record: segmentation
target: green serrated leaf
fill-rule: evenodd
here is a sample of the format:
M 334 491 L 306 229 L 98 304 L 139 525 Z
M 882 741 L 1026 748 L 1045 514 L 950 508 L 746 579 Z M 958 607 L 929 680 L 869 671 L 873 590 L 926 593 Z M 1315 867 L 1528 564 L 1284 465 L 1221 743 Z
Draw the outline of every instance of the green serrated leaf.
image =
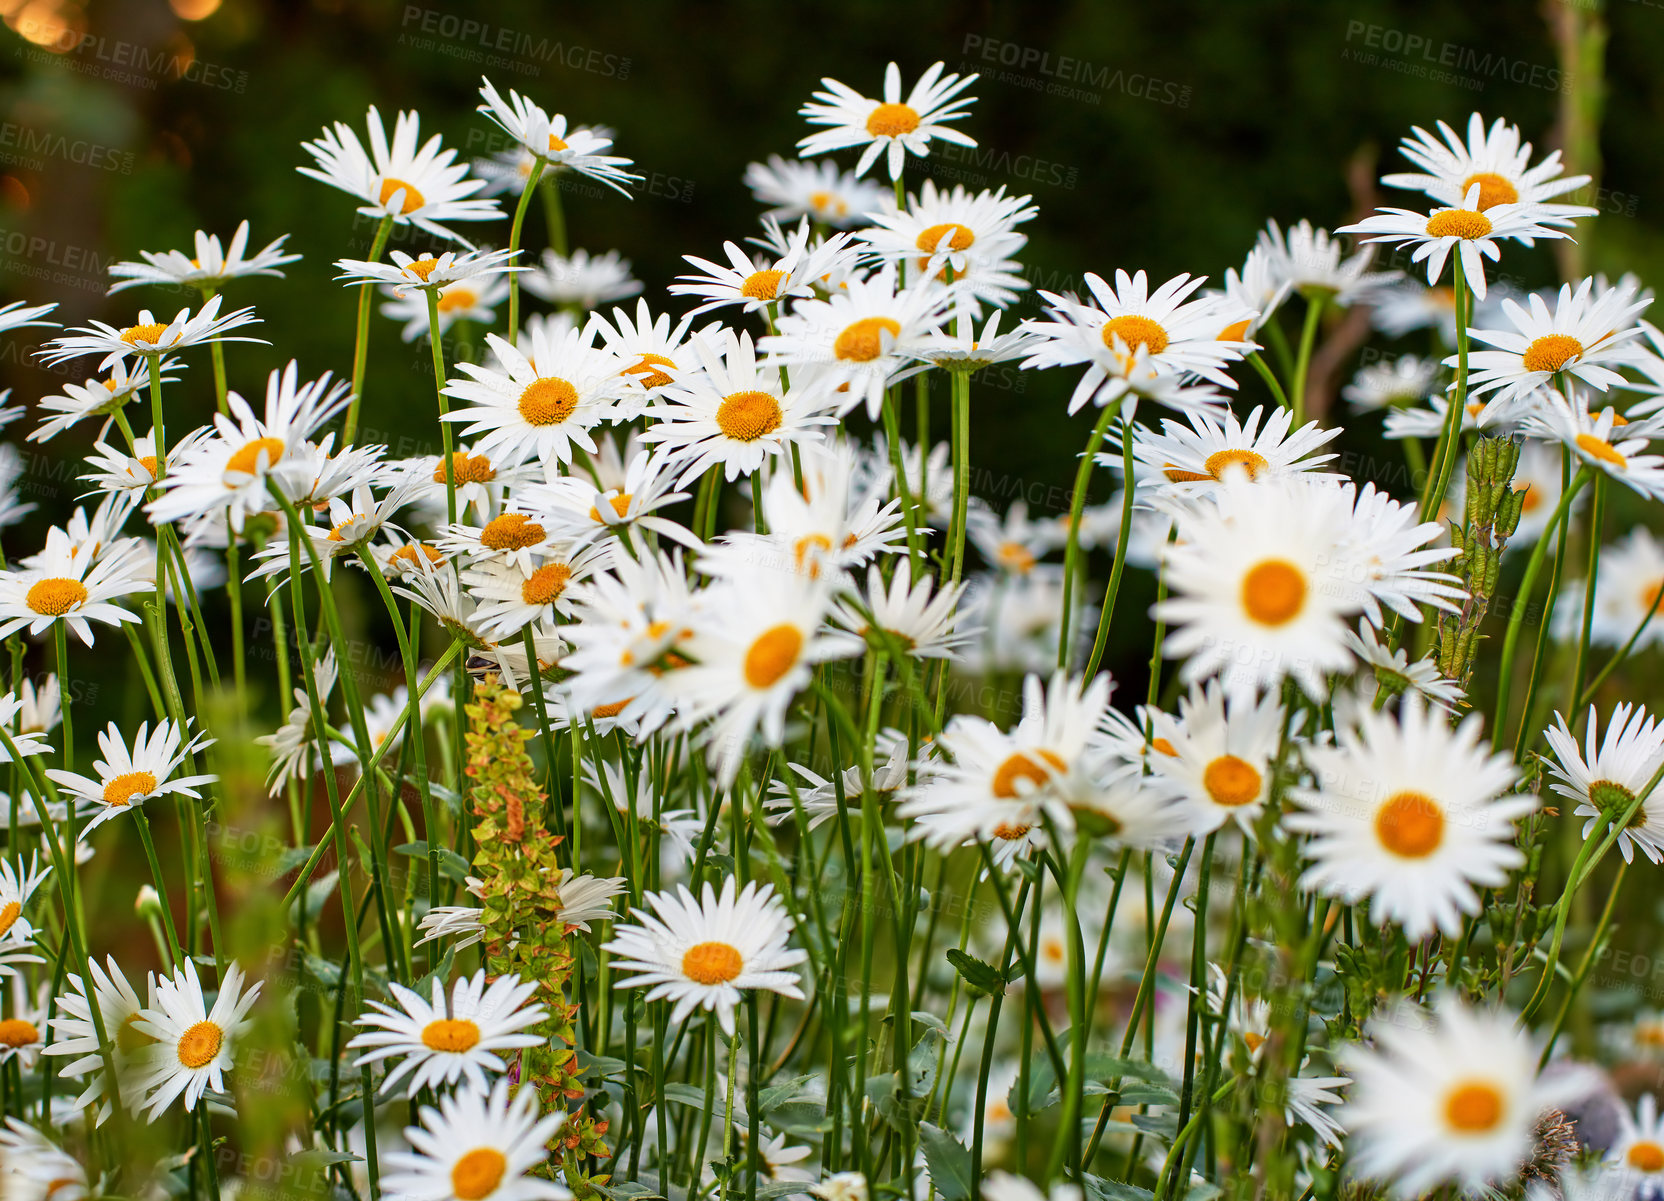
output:
M 997 967 L 956 948 L 949 948 L 946 953 L 946 957 L 966 984 L 967 988 L 978 995 L 990 997 L 1003 994 L 1006 986 L 1005 978 Z
M 920 1143 L 934 1188 L 944 1201 L 968 1201 L 971 1194 L 971 1158 L 969 1150 L 949 1133 L 930 1123 L 922 1123 L 919 1128 Z

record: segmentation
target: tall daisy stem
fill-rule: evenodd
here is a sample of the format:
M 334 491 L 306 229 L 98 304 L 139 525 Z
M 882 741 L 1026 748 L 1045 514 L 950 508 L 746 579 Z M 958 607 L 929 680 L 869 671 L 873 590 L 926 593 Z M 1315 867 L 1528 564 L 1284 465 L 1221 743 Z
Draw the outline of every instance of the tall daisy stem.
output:
M 341 441 L 343 447 L 353 445 L 362 398 L 367 363 L 369 322 L 372 299 L 372 284 L 367 281 L 359 286 L 359 299 L 356 323 L 356 334 L 352 383 L 352 392 L 343 426 Z M 379 261 L 390 234 L 394 219 L 391 213 L 382 218 L 373 239 L 368 261 L 373 262 Z
M 1075 577 L 1075 562 L 1078 552 L 1079 530 L 1091 476 L 1097 453 L 1106 435 L 1110 423 L 1121 409 L 1122 401 L 1118 398 L 1105 405 L 1086 443 L 1074 484 L 1066 546 L 1058 656 L 1058 668 L 1066 668 L 1068 664 L 1073 618 L 1072 595 Z M 1130 439 L 1131 429 L 1123 429 L 1123 440 Z
M 1292 407 L 1293 419 L 1291 428 L 1298 429 L 1305 421 L 1306 395 L 1310 361 L 1320 320 L 1327 302 L 1324 296 L 1313 297 L 1307 296 L 1301 338 L 1298 349 L 1292 388 Z
M 512 221 L 508 250 L 515 253 L 520 247 L 523 224 L 529 204 L 545 168 L 545 160 L 538 156 L 534 161 L 525 184 Z M 509 276 L 508 341 L 511 347 L 516 345 L 519 328 L 519 271 L 510 271 Z

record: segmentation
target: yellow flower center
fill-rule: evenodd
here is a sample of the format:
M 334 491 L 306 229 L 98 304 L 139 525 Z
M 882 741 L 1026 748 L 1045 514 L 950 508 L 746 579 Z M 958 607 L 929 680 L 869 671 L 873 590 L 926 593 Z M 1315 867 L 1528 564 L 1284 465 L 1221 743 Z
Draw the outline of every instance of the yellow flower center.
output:
M 1507 179 L 1494 173 L 1482 172 L 1470 176 L 1462 183 L 1462 190 L 1464 197 L 1474 184 L 1480 185 L 1478 208 L 1482 211 L 1499 204 L 1512 204 L 1519 201 L 1518 189 Z
M 131 1055 L 142 1047 L 158 1041 L 139 1030 L 136 1024 L 141 1016 L 137 1013 L 132 1013 L 118 1026 L 115 1036 L 116 1047 L 123 1053 Z
M 743 960 L 738 950 L 729 944 L 715 941 L 698 943 L 687 950 L 683 956 L 682 971 L 685 976 L 701 985 L 712 986 L 728 982 L 738 977 L 743 969 Z
M 1245 469 L 1251 480 L 1259 478 L 1260 474 L 1269 468 L 1269 464 L 1264 457 L 1253 451 L 1245 449 L 1226 449 L 1210 455 L 1205 464 L 1208 474 L 1215 480 L 1223 480 L 1226 471 L 1235 468 Z
M 1002 799 L 1016 799 L 1020 797 L 1019 780 L 1035 787 L 1044 785 L 1054 773 L 1066 771 L 1068 766 L 1061 756 L 1048 749 L 1037 749 L 1033 753 L 1040 761 L 1021 751 L 1013 753 L 1004 760 L 996 770 L 991 785 L 993 795 Z
M 468 1019 L 437 1019 L 427 1024 L 423 1029 L 421 1037 L 423 1044 L 431 1050 L 452 1053 L 462 1053 L 471 1049 L 480 1042 L 480 1032 L 476 1023 Z
M 1246 339 L 1250 320 L 1242 320 L 1224 328 L 1217 337 L 1217 341 L 1241 341 Z
M 1002 823 L 993 828 L 993 836 L 997 839 L 1004 841 L 1017 841 L 1027 836 L 1032 827 L 1028 824 L 1014 823 Z
M 1241 603 L 1250 619 L 1264 626 L 1281 626 L 1294 619 L 1302 610 L 1308 589 L 1307 581 L 1299 569 L 1285 560 L 1273 559 L 1259 562 L 1244 575 L 1241 591 Z
M 424 254 L 405 266 L 405 270 L 426 282 L 432 272 L 438 265 L 439 260 L 430 254 Z
M 743 672 L 746 682 L 754 689 L 766 689 L 778 682 L 796 665 L 803 647 L 803 634 L 794 624 L 779 624 L 765 631 L 751 644 L 744 658 Z
M 326 540 L 339 543 L 345 542 L 352 526 L 357 522 L 366 520 L 366 514 L 354 514 L 345 521 L 333 527 L 326 536 Z
M 128 806 L 134 797 L 147 797 L 154 792 L 158 784 L 156 777 L 148 771 L 134 771 L 116 776 L 107 782 L 103 791 L 103 800 L 105 804 L 116 807 Z
M 15 900 L 7 903 L 0 910 L 0 937 L 11 929 L 18 919 L 21 913 L 21 904 Z
M 971 229 L 960 223 L 943 223 L 928 227 L 917 236 L 916 245 L 918 249 L 927 253 L 936 253 L 942 244 L 942 239 L 952 233 L 945 249 L 956 252 L 968 249 L 975 241 L 975 235 Z
M 549 136 L 548 150 L 551 154 L 563 152 L 569 148 L 569 144 L 563 139 L 552 133 Z
M 495 518 L 481 530 L 480 539 L 481 545 L 491 551 L 519 550 L 535 546 L 546 538 L 546 532 L 543 526 L 533 521 L 526 514 L 510 513 Z
M 1521 501 L 1521 514 L 1533 512 L 1541 505 L 1541 498 L 1537 490 L 1527 484 L 1524 489 L 1525 494 Z
M 618 518 L 622 520 L 627 517 L 633 494 L 621 493 L 608 499 L 608 503 Z M 593 506 L 589 511 L 590 519 L 599 524 L 603 523 L 603 516 L 598 507 Z
M 1244 1032 L 1244 1041 L 1249 1049 L 1250 1053 L 1257 1052 L 1260 1047 L 1266 1042 L 1265 1036 L 1253 1031 Z
M 1552 334 L 1537 338 L 1528 346 L 1522 357 L 1522 364 L 1525 370 L 1533 372 L 1557 372 L 1569 361 L 1583 354 L 1585 349 L 1578 339 L 1567 335 Z
M 659 368 L 664 367 L 675 368 L 676 364 L 672 358 L 649 352 L 643 354 L 636 364 L 625 369 L 621 374 L 634 375 L 645 388 L 656 388 L 672 382 L 673 376 Z
M 558 425 L 569 418 L 578 404 L 579 396 L 573 384 L 560 377 L 541 377 L 526 386 L 518 401 L 518 411 L 528 424 L 537 427 Z
M 878 358 L 883 351 L 882 333 L 888 332 L 892 338 L 899 337 L 901 330 L 900 323 L 891 318 L 874 316 L 860 319 L 852 323 L 840 333 L 834 343 L 834 354 L 839 360 L 857 362 L 868 362 Z
M 485 455 L 471 455 L 463 451 L 455 451 L 451 457 L 451 476 L 456 485 L 485 483 L 494 480 L 496 472 L 491 460 Z M 446 482 L 445 462 L 442 458 L 433 472 L 433 482 L 441 484 Z
M 808 566 L 808 574 L 813 578 L 819 579 L 821 556 L 832 550 L 832 540 L 823 534 L 813 533 L 798 538 L 794 544 L 794 557 L 796 568 L 801 574 Z
M 1234 755 L 1226 754 L 1211 761 L 1203 771 L 1203 784 L 1211 799 L 1218 805 L 1234 808 L 1249 804 L 1259 798 L 1262 780 L 1260 772 L 1246 761 Z
M 285 452 L 285 443 L 280 439 L 273 437 L 261 437 L 249 441 L 230 456 L 226 463 L 225 471 L 227 475 L 234 472 L 251 475 L 256 472 L 261 452 L 265 454 L 268 467 L 278 461 Z
M 808 197 L 810 207 L 820 213 L 828 213 L 836 217 L 841 218 L 847 214 L 847 205 L 837 197 L 835 193 L 824 191 L 814 191 Z
M 1169 757 L 1177 757 L 1178 753 L 1176 749 L 1170 741 L 1164 738 L 1158 737 L 1153 740 L 1150 745 L 1152 749 L 1160 753 Z
M 767 301 L 776 299 L 779 283 L 785 277 L 785 272 L 775 269 L 766 269 L 754 272 L 743 281 L 740 290 L 745 298 Z
M 1631 1167 L 1639 1171 L 1649 1173 L 1657 1173 L 1664 1170 L 1664 1147 L 1655 1141 L 1643 1140 L 1633 1144 L 1626 1153 L 1625 1162 Z
M 1428 236 L 1437 238 L 1450 237 L 1468 240 L 1483 238 L 1491 234 L 1493 229 L 1491 221 L 1481 213 L 1469 210 L 1454 208 L 1441 210 L 1431 215 L 1426 223 L 1425 231 Z
M 199 1069 L 214 1061 L 220 1052 L 224 1035 L 221 1029 L 214 1021 L 199 1021 L 184 1032 L 177 1043 L 176 1052 L 179 1062 L 188 1069 Z
M 1117 337 L 1130 351 L 1135 352 L 1142 346 L 1151 354 L 1158 354 L 1167 349 L 1170 341 L 1167 332 L 1161 324 L 1147 317 L 1135 315 L 1122 315 L 1108 320 L 1102 328 L 1100 336 L 1106 348 L 1114 350 Z
M 1627 468 L 1627 459 L 1608 442 L 1591 434 L 1581 433 L 1576 436 L 1576 445 L 1586 454 L 1592 458 L 1621 469 Z
M 733 441 L 752 442 L 779 429 L 782 423 L 782 412 L 778 399 L 762 391 L 741 391 L 726 396 L 718 407 L 715 420 L 722 433 Z
M 1422 793 L 1408 791 L 1398 793 L 1388 799 L 1376 813 L 1374 825 L 1378 841 L 1390 852 L 1406 859 L 1420 859 L 1432 854 L 1440 845 L 1444 837 L 1445 817 L 1436 801 Z
M 124 328 L 120 334 L 120 339 L 129 345 L 156 345 L 167 329 L 167 324 L 151 322 Z
M 620 714 L 634 698 L 630 697 L 618 702 L 596 706 L 591 712 L 591 717 L 597 720 L 611 718 Z
M 385 207 L 396 193 L 402 189 L 405 193 L 399 214 L 407 215 L 425 204 L 425 199 L 420 191 L 404 181 L 391 177 L 383 179 L 379 193 L 379 203 Z
M 1036 556 L 1026 545 L 1015 541 L 1008 541 L 1001 544 L 996 554 L 1000 565 L 1019 574 L 1027 574 L 1036 564 Z
M 89 593 L 81 581 L 67 578 L 49 578 L 38 581 L 30 587 L 26 596 L 26 604 L 37 614 L 53 617 L 61 617 L 87 601 Z
M 1445 1118 L 1451 1127 L 1462 1133 L 1480 1134 L 1492 1131 L 1501 1119 L 1504 1111 L 1504 1098 L 1496 1086 L 1485 1081 L 1470 1081 L 1458 1085 L 1445 1096 Z
M 480 1147 L 469 1151 L 458 1159 L 451 1170 L 452 1192 L 459 1201 L 482 1201 L 497 1189 L 507 1171 L 507 1158 L 495 1148 Z
M 478 294 L 473 288 L 459 284 L 453 284 L 441 290 L 438 298 L 437 307 L 440 312 L 447 313 L 472 308 L 478 301 Z
M 159 477 L 160 465 L 157 456 L 141 456 L 136 460 L 152 479 Z
M 25 1020 L 13 1018 L 0 1021 L 0 1044 L 10 1048 L 18 1048 L 28 1046 L 40 1040 L 39 1031 L 34 1024 Z
M 552 603 L 562 595 L 572 575 L 571 567 L 564 563 L 549 563 L 538 568 L 522 584 L 522 598 L 525 604 L 539 606 Z
M 866 120 L 866 130 L 874 137 L 898 137 L 914 132 L 920 125 L 920 115 L 908 105 L 896 103 L 881 103 L 872 112 Z
M 434 548 L 424 543 L 410 543 L 394 551 L 390 557 L 391 562 L 409 562 L 413 567 L 419 566 L 417 558 L 418 553 L 425 557 L 430 565 L 438 565 L 444 561 L 443 556 Z

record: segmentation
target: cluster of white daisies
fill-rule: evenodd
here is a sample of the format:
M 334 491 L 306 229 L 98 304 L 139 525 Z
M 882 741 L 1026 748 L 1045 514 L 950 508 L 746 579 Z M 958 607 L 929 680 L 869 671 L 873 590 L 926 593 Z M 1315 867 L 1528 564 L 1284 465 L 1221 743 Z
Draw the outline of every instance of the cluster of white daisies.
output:
M 673 1026 L 704 1011 L 729 1038 L 748 992 L 804 1000 L 797 899 L 732 874 L 697 879 L 720 806 L 747 798 L 802 837 L 863 810 L 944 856 L 972 847 L 998 889 L 1046 854 L 1104 866 L 1221 837 L 1247 855 L 1267 835 L 1298 842 L 1301 890 L 1415 942 L 1470 935 L 1482 901 L 1525 863 L 1518 829 L 1539 806 L 1517 757 L 1496 750 L 1413 628 L 1468 601 L 1440 513 L 1459 514 L 1463 434 L 1521 435 L 1519 546 L 1562 535 L 1591 479 L 1663 498 L 1664 344 L 1638 282 L 1597 279 L 1518 299 L 1485 281 L 1506 246 L 1562 237 L 1593 210 L 1562 201 L 1583 184 L 1501 122 L 1415 134 L 1402 148 L 1419 172 L 1383 180 L 1431 199 L 1339 231 L 1413 249 L 1427 288 L 1307 224 L 1269 228 L 1217 290 L 1194 276 L 1087 275 L 1085 295 L 1041 293 L 1045 315 L 1016 321 L 1030 197 L 902 184 L 906 161 L 962 134 L 971 81 L 935 66 L 905 95 L 893 64 L 877 99 L 830 80 L 806 107 L 805 156 L 859 148 L 856 170 L 775 157 L 746 176 L 767 211 L 759 234 L 691 267 L 668 291 L 688 312 L 607 306 L 641 292 L 620 255 L 567 251 L 555 196 L 548 251 L 525 263 L 515 241 L 544 177 L 585 176 L 625 194 L 638 179 L 610 138 L 485 83 L 480 110 L 512 138 L 512 149 L 472 166 L 420 132 L 416 113 L 323 131 L 301 172 L 354 197 L 380 230 L 372 258 L 335 264 L 362 301 L 353 379 L 274 370 L 259 404 L 227 386 L 226 343 L 253 340 L 254 310 L 222 308 L 221 290 L 296 262 L 279 240 L 249 254 L 248 229 L 113 267 L 116 291 L 152 283 L 200 289 L 202 306 L 120 327 L 94 322 L 47 343 L 48 363 L 100 356 L 97 374 L 41 401 L 36 441 L 98 423 L 85 508 L 0 572 L 0 637 L 54 635 L 63 675 L 69 646 L 111 626 L 156 658 L 155 727 L 101 732 L 92 776 L 76 773 L 55 688 L 24 683 L 0 705 L 0 743 L 24 781 L 11 826 L 41 827 L 53 869 L 0 865 L 0 967 L 18 977 L 42 961 L 26 911 L 50 870 L 69 908 L 88 830 L 131 817 L 153 868 L 172 966 L 135 991 L 114 959 L 64 972 L 0 1023 L 0 1059 L 63 1056 L 84 1091 L 44 1125 L 231 1103 L 224 1078 L 260 987 L 225 960 L 209 994 L 178 938 L 143 806 L 161 796 L 200 801 L 211 740 L 179 707 L 162 594 L 209 648 L 201 594 L 222 585 L 300 602 L 309 575 L 332 644 L 332 592 L 355 572 L 372 580 L 399 632 L 405 685 L 370 698 L 303 634 L 294 708 L 267 744 L 272 796 L 308 788 L 317 771 L 357 761 L 370 776 L 408 732 L 455 723 L 468 675 L 415 666 L 441 657 L 519 688 L 551 754 L 559 733 L 589 789 L 663 832 L 658 890 L 621 876 L 571 874 L 559 892 L 568 931 L 614 923 L 596 950 L 618 982 L 670 1003 Z M 1542 1114 L 1590 1091 L 1587 1075 L 1538 1073 L 1539 1046 L 1506 1015 L 1443 993 L 1430 1009 L 1389 1008 L 1360 1043 L 1313 1043 L 1287 1096 L 1307 1167 L 1339 1162 L 1410 1197 L 1447 1181 L 1506 1186 L 1534 1155 Z M 384 1191 L 479 1200 L 568 1196 L 537 1172 L 562 1121 L 516 1083 L 516 1056 L 548 1015 L 531 981 L 461 972 L 423 994 L 396 980 L 357 1020 L 353 1065 L 425 1107 L 382 1159 Z M 970 387 L 995 363 L 1078 372 L 1067 411 L 1097 411 L 1070 514 L 999 513 L 968 495 Z M 1331 471 L 1336 427 L 1303 420 L 1312 337 L 1326 308 L 1359 305 L 1392 337 L 1430 325 L 1450 358 L 1401 358 L 1361 370 L 1345 395 L 1432 464 L 1422 496 L 1404 500 Z M 1664 808 L 1641 805 L 1664 764 L 1664 728 L 1623 705 L 1577 740 L 1578 712 L 1547 730 L 1554 784 L 1600 838 L 1615 808 L 1634 803 L 1620 850 L 1664 857 Z M 356 441 L 370 287 L 406 337 L 432 343 L 439 453 L 402 459 Z M 1125 564 L 1160 570 L 1160 658 L 1182 660 L 1176 704 L 1117 711 L 1101 661 Z M 1614 577 L 1560 602 L 1560 634 L 1629 649 L 1664 637 L 1647 624 L 1664 591 L 1664 551 L 1640 530 L 1606 562 Z M 14 1115 L 5 1144 L 10 1172 L 90 1187 L 82 1165 Z M 912 379 L 922 396 L 943 379 L 956 407 L 951 444 L 903 440 L 897 386 Z M 1027 676 L 1017 719 L 946 710 L 951 675 Z M 1664 1178 L 1664 1135 L 1645 1103 L 1600 1170 Z M 212 350 L 218 411 L 209 424 L 180 428 L 179 373 L 196 347 Z M 829 780 L 775 752 L 804 746 L 809 711 L 868 740 L 842 749 Z M 457 952 L 480 940 L 479 908 L 436 905 L 414 916 L 424 942 Z M 1088 967 L 1047 909 L 1033 982 L 1081 983 Z M 861 1178 L 810 1173 L 781 1136 L 763 1151 L 772 1175 L 828 1197 L 852 1196 Z M 1257 1055 L 1269 1019 L 1230 985 L 1179 1003 L 1210 1006 Z M 443 334 L 460 321 L 489 327 L 487 361 L 444 363 Z M 1237 417 L 1229 397 L 1244 366 L 1262 375 L 1279 404 Z M 513 218 L 510 247 L 475 249 L 454 226 Z M 21 520 L 18 452 L 5 448 L 0 525 Z M 431 237 L 430 253 L 379 252 L 395 224 Z M 1298 355 L 1274 320 L 1297 295 L 1307 308 Z M 1119 498 L 1084 504 L 1096 466 L 1123 474 Z M 858 659 L 866 672 L 861 712 L 829 662 Z M 322 1140 L 375 1158 L 376 1122 Z M 1082 554 L 1114 554 L 1110 588 L 1086 587 Z M 41 325 L 52 306 L 11 305 L 0 328 Z M 995 1175 L 987 1194 L 1012 1201 L 1029 1185 Z M 936 1116 L 967 1113 L 948 1080 Z M 1093 998 L 1113 933 L 1099 926 Z M 519 321 L 522 289 L 551 309 Z M 861 177 L 882 162 L 894 193 Z M 967 540 L 986 566 L 965 573 Z

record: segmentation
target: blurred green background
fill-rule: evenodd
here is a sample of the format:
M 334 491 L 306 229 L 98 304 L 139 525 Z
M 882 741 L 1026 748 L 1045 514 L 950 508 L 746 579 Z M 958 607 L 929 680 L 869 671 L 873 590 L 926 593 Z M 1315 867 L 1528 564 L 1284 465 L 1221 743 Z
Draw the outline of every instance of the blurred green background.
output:
M 1414 124 L 1463 123 L 1471 110 L 1516 121 L 1540 148 L 1555 144 L 1565 109 L 1605 101 L 1599 221 L 1581 226 L 1590 266 L 1654 277 L 1664 213 L 1664 144 L 1654 135 L 1664 110 L 1664 6 L 1626 2 L 1611 7 L 1337 2 L 961 4 L 552 4 L 531 0 L 468 4 L 380 0 L 0 0 L 9 33 L 0 60 L 0 297 L 60 302 L 59 319 L 130 322 L 139 304 L 170 312 L 194 298 L 145 289 L 106 298 L 104 266 L 141 250 L 186 247 L 198 227 L 227 237 L 247 217 L 257 246 L 283 232 L 303 258 L 285 281 L 255 280 L 231 289 L 231 302 L 255 304 L 273 345 L 230 347 L 231 386 L 254 395 L 271 367 L 297 357 L 305 374 L 350 371 L 354 295 L 331 281 L 334 258 L 365 253 L 372 228 L 346 196 L 298 175 L 302 142 L 336 119 L 361 129 L 365 107 L 413 108 L 465 156 L 492 148 L 494 127 L 474 111 L 482 72 L 579 122 L 606 124 L 647 181 L 635 199 L 568 197 L 572 244 L 629 256 L 657 307 L 685 252 L 714 256 L 723 241 L 752 234 L 759 209 L 740 180 L 746 163 L 792 149 L 807 128 L 795 112 L 825 74 L 872 92 L 892 58 L 908 80 L 935 60 L 984 73 L 967 129 L 982 147 L 930 162 L 942 181 L 1031 193 L 1040 210 L 1026 258 L 1033 283 L 1054 290 L 1077 288 L 1084 271 L 1219 274 L 1239 262 L 1267 218 L 1338 226 L 1375 201 L 1374 178 L 1400 165 L 1394 144 Z M 1071 378 L 1007 371 L 978 381 L 972 447 L 981 486 L 998 503 L 1023 494 L 1040 511 L 1061 511 L 1087 419 L 1063 413 Z M 436 448 L 427 352 L 375 319 L 364 429 L 401 455 Z M 25 487 L 60 521 L 77 489 L 69 461 L 86 452 L 92 434 L 79 429 L 33 452 Z M 31 338 L 12 338 L 0 351 L 14 399 L 32 402 L 64 381 L 22 360 Z M 1603 64 L 1563 64 L 1554 29 L 1570 21 L 1611 26 Z M 1398 456 L 1377 441 L 1371 419 L 1338 443 L 1353 474 L 1386 478 Z M 1555 282 L 1559 266 L 1548 249 L 1509 248 L 1505 272 L 1526 287 Z M 171 400 L 181 420 L 202 419 L 212 408 L 206 362 L 194 363 Z M 1319 363 L 1318 394 L 1332 392 L 1357 366 L 1356 348 Z M 488 242 L 506 239 L 506 222 L 468 230 Z M 1261 399 L 1260 383 L 1244 371 L 1243 397 Z M 8 547 L 34 548 L 28 530 L 8 535 Z M 526 242 L 543 244 L 535 205 Z M 1139 580 L 1123 605 L 1147 603 Z M 1138 663 L 1118 664 L 1137 689 Z

